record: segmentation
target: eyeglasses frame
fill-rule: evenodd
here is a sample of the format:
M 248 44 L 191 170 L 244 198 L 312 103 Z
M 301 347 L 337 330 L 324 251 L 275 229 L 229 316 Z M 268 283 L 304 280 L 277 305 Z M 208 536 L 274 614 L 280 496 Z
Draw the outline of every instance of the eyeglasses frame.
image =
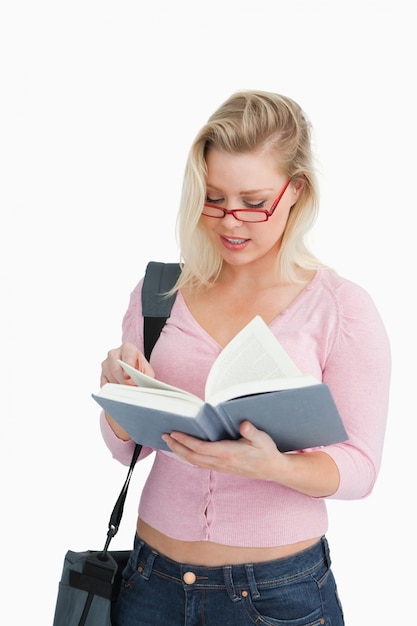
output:
M 289 185 L 293 178 L 290 178 L 285 184 L 277 197 L 273 202 L 269 211 L 265 209 L 247 209 L 247 208 L 228 210 L 214 204 L 205 202 L 203 207 L 215 208 L 223 212 L 223 216 L 214 216 L 205 214 L 203 209 L 202 215 L 216 219 L 223 219 L 227 214 L 231 214 L 236 220 L 251 223 L 260 223 L 268 221 L 271 216 L 272 216 Z M 253 220 L 241 220 L 238 215 L 241 211 L 263 215 L 265 219 Z

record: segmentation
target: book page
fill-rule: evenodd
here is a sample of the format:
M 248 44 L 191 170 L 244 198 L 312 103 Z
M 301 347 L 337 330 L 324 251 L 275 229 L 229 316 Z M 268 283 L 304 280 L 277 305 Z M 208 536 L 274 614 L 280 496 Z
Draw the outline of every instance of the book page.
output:
M 300 375 L 298 376 L 288 377 L 270 378 L 259 380 L 246 381 L 245 383 L 239 383 L 229 386 L 211 394 L 210 399 L 210 403 L 216 407 L 221 403 L 228 400 L 240 398 L 251 395 L 294 389 L 298 389 L 319 384 L 319 381 L 312 375 Z
M 146 388 L 156 390 L 164 390 L 176 392 L 186 397 L 197 398 L 195 395 L 181 389 L 158 380 L 158 379 L 151 377 L 141 372 L 135 368 L 120 360 L 117 361 L 138 387 Z
M 184 395 L 181 391 L 177 392 L 172 390 L 164 389 L 160 389 L 156 394 L 154 389 L 129 385 L 106 383 L 97 394 L 92 396 L 96 398 L 103 398 L 128 404 L 146 409 L 153 409 L 169 413 L 172 413 L 187 417 L 195 417 L 199 410 L 205 403 L 196 396 L 190 394 Z
M 263 381 L 291 377 L 303 377 L 301 372 L 283 348 L 260 316 L 256 316 L 253 320 L 236 335 L 223 350 L 213 365 L 206 382 L 205 395 L 206 401 L 215 405 L 219 402 L 234 397 L 241 389 L 241 395 L 246 394 L 245 388 L 247 383 L 250 383 L 251 393 L 256 393 L 256 382 L 259 382 L 259 392 L 265 390 Z

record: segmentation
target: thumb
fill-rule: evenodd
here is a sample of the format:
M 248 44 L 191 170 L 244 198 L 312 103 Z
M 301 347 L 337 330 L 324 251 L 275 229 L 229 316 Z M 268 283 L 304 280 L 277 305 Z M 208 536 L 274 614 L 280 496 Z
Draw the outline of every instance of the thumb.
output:
M 246 420 L 241 423 L 239 430 L 241 435 L 241 436 L 254 446 L 259 448 L 265 445 L 265 437 L 270 438 L 266 433 L 262 431 L 257 429 L 252 423 Z

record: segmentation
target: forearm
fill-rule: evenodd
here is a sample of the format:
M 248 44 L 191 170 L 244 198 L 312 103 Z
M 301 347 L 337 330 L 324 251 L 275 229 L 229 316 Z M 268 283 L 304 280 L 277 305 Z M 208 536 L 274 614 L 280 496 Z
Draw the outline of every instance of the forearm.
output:
M 131 440 L 131 438 L 125 430 L 121 428 L 118 424 L 111 416 L 106 413 L 104 413 L 104 415 L 108 423 L 116 436 L 123 441 L 127 441 Z
M 340 479 L 339 471 L 335 462 L 329 455 L 322 451 L 312 451 L 293 454 L 280 455 L 279 467 L 275 475 L 275 480 L 280 483 L 292 489 L 313 497 L 326 497 L 331 495 L 337 491 Z
M 124 465 L 128 465 L 130 464 L 135 446 L 135 442 L 124 431 L 119 432 L 120 435 L 128 437 L 128 439 L 123 439 L 117 435 L 103 411 L 100 415 L 100 426 L 103 438 L 105 443 L 112 454 L 112 456 Z M 152 449 L 147 447 L 143 447 L 139 456 L 139 460 L 143 459 L 152 453 Z

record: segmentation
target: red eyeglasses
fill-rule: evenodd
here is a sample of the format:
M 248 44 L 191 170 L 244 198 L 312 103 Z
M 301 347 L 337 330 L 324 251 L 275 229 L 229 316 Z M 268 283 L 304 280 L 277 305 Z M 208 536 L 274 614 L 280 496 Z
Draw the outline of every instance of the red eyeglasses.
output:
M 253 208 L 254 209 L 240 209 L 228 210 L 220 207 L 212 203 L 204 203 L 204 208 L 202 212 L 202 215 L 215 218 L 222 218 L 231 213 L 235 219 L 245 222 L 265 222 L 272 216 L 280 201 L 291 181 L 290 178 L 285 184 L 278 196 L 273 202 L 270 210 Z

